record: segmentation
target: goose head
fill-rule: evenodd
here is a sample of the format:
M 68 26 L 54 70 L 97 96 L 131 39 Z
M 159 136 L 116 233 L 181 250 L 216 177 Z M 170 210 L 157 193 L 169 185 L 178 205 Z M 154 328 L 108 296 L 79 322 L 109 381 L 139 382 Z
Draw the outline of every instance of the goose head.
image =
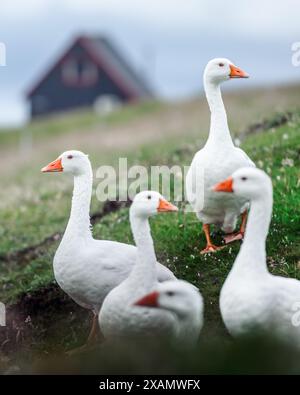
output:
M 247 78 L 250 76 L 246 72 L 236 66 L 229 60 L 225 58 L 215 58 L 208 62 L 204 72 L 204 80 L 211 83 L 219 84 L 232 78 Z
M 174 212 L 178 211 L 178 208 L 169 202 L 159 193 L 155 191 L 143 191 L 138 193 L 133 200 L 130 210 L 131 215 L 147 218 L 157 214 L 161 212 Z
M 80 175 L 86 173 L 90 168 L 90 162 L 87 155 L 80 151 L 72 150 L 62 153 L 55 161 L 51 162 L 46 166 L 41 169 L 42 172 L 61 172 L 70 173 L 75 176 L 76 175 Z
M 213 189 L 216 192 L 223 192 L 232 193 L 239 197 L 241 197 L 251 201 L 258 199 L 262 197 L 272 195 L 272 183 L 270 177 L 263 171 L 259 169 L 255 168 L 245 167 L 247 168 L 241 168 L 234 172 L 230 177 L 214 186 Z
M 159 284 L 157 290 L 153 291 L 136 302 L 135 305 L 143 307 L 158 308 L 170 311 L 180 317 L 185 317 L 196 311 L 202 311 L 203 307 L 203 301 L 198 289 L 193 285 L 183 280 L 178 280 L 176 281 L 167 281 Z

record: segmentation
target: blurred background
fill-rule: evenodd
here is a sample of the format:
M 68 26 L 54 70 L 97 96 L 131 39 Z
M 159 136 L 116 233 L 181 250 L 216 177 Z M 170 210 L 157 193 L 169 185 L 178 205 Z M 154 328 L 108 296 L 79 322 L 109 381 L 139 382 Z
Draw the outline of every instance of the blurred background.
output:
M 293 67 L 291 61 L 292 53 L 291 44 L 299 39 L 299 25 L 300 3 L 296 0 L 275 3 L 270 0 L 237 1 L 229 0 L 222 2 L 211 0 L 142 0 L 27 0 L 26 5 L 20 0 L 2 0 L 0 16 L 0 41 L 5 43 L 7 51 L 7 66 L 0 68 L 0 127 L 21 125 L 29 119 L 30 107 L 26 95 L 64 53 L 78 36 L 106 37 L 116 45 L 119 51 L 134 70 L 142 75 L 157 97 L 173 101 L 191 97 L 202 92 L 202 71 L 207 61 L 214 57 L 227 57 L 250 73 L 251 79 L 245 84 L 237 83 L 226 86 L 227 89 L 244 89 L 255 86 L 288 83 L 300 80 L 300 68 Z

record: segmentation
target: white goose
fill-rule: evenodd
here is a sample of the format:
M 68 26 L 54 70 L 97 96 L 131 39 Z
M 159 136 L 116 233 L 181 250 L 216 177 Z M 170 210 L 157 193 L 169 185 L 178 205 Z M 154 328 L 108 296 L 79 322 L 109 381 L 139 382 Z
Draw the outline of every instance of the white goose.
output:
M 211 187 L 221 180 L 226 178 L 239 168 L 248 166 L 255 167 L 254 163 L 248 157 L 241 149 L 234 146 L 228 126 L 226 112 L 222 99 L 220 87 L 221 83 L 232 78 L 247 78 L 248 76 L 245 72 L 233 65 L 228 59 L 218 58 L 210 61 L 207 65 L 204 72 L 204 86 L 207 99 L 211 113 L 211 119 L 209 136 L 205 145 L 194 157 L 186 178 L 186 188 L 187 198 L 200 221 L 203 223 L 203 229 L 205 233 L 207 243 L 206 248 L 200 252 L 205 253 L 213 252 L 221 248 L 212 243 L 210 236 L 210 225 L 214 224 L 222 227 L 226 234 L 225 239 L 226 243 L 243 238 L 247 213 L 247 203 L 245 199 L 238 198 L 234 196 L 227 196 L 223 194 L 217 195 L 212 193 Z M 234 230 L 236 225 L 237 219 L 240 214 L 242 214 L 242 222 L 240 230 L 237 234 L 231 234 Z
M 202 312 L 203 308 L 202 299 L 195 287 L 185 281 L 167 281 L 165 288 L 159 288 L 156 275 L 156 258 L 149 223 L 149 218 L 161 211 L 177 211 L 176 207 L 165 201 L 159 193 L 151 191 L 145 191 L 138 194 L 135 198 L 130 209 L 130 219 L 132 230 L 138 251 L 138 262 L 128 277 L 117 287 L 112 290 L 105 299 L 99 315 L 99 322 L 101 330 L 105 338 L 131 337 L 161 335 L 184 338 L 191 333 L 191 335 L 187 340 L 193 341 L 202 326 Z M 141 300 L 137 300 L 158 289 L 161 294 L 161 300 L 166 300 L 165 309 L 141 308 L 136 305 L 144 305 L 151 300 L 151 296 Z M 173 299 L 178 303 L 178 314 L 171 308 Z M 166 304 L 169 299 L 169 305 Z
M 55 278 L 61 288 L 76 302 L 83 307 L 92 310 L 94 314 L 93 324 L 89 337 L 89 341 L 94 341 L 98 328 L 98 314 L 105 296 L 128 276 L 137 259 L 137 250 L 135 246 L 113 241 L 101 240 L 95 240 L 92 236 L 89 211 L 92 192 L 93 173 L 88 156 L 79 151 L 66 151 L 54 161 L 43 168 L 42 172 L 63 172 L 72 174 L 74 178 L 74 186 L 71 213 L 66 230 L 55 255 L 53 264 Z M 157 262 L 157 275 L 160 282 L 176 278 L 171 271 Z
M 285 340 L 292 339 L 300 344 L 300 331 L 299 318 L 297 326 L 297 308 L 299 316 L 300 300 L 300 280 L 271 275 L 267 269 L 266 258 L 266 241 L 272 214 L 272 184 L 268 175 L 261 170 L 249 168 L 242 168 L 233 173 L 231 177 L 215 186 L 214 190 L 218 192 L 225 192 L 229 194 L 250 200 L 250 211 L 245 233 L 245 237 L 239 253 L 229 274 L 223 286 L 220 297 L 220 306 L 222 317 L 227 328 L 232 335 L 240 335 L 254 328 L 285 336 Z

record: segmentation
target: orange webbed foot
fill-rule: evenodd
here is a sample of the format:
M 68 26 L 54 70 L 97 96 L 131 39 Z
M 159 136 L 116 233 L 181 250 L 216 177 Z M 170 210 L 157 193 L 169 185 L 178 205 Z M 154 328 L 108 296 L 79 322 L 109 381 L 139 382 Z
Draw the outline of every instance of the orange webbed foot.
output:
M 205 248 L 200 252 L 201 254 L 214 253 L 224 248 L 224 246 L 216 246 L 212 244 L 208 245 L 207 244 L 206 248 Z
M 239 233 L 235 233 L 229 234 L 223 237 L 224 240 L 226 244 L 228 244 L 235 241 L 242 240 L 244 237 L 244 232 L 237 232 Z

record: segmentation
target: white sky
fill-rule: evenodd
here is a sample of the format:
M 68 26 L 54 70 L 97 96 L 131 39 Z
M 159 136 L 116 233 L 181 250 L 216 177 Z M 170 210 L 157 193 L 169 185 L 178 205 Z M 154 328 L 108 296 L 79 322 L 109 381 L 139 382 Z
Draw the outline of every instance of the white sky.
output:
M 81 33 L 105 34 L 113 37 L 137 68 L 146 74 L 161 96 L 177 99 L 202 90 L 202 71 L 207 61 L 212 57 L 221 56 L 228 57 L 247 70 L 252 77 L 246 85 L 281 82 L 300 78 L 300 69 L 291 66 L 291 44 L 296 41 L 300 41 L 300 0 L 275 1 L 267 0 L 234 0 L 87 0 L 0 0 L 0 42 L 5 42 L 7 49 L 7 67 L 0 67 L 0 125 L 7 122 L 19 121 L 25 114 L 24 105 L 22 99 L 24 91 L 28 88 L 70 41 L 74 35 Z M 241 86 L 238 81 L 234 86 Z

